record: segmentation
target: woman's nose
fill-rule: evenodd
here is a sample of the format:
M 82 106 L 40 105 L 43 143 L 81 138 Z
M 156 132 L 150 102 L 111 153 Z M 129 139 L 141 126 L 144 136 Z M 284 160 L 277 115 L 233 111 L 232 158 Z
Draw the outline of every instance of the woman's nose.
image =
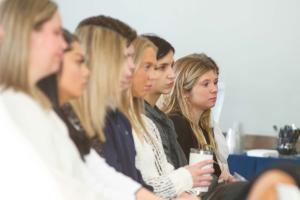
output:
M 217 84 L 213 84 L 211 88 L 211 92 L 213 92 L 214 93 L 218 91 L 218 85 Z

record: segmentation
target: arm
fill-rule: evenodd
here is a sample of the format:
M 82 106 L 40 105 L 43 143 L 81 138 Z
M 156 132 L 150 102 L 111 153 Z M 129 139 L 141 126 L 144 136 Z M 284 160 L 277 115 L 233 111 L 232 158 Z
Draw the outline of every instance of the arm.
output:
M 227 145 L 226 140 L 219 125 L 215 122 L 213 122 L 214 132 L 216 142 L 217 146 L 217 152 L 218 156 L 217 156 L 220 167 L 222 172 L 219 178 L 219 180 L 222 180 L 226 182 L 233 182 L 235 181 L 234 177 L 230 174 L 228 165 L 227 161 L 229 154 L 229 150 Z
M 141 187 L 141 185 L 130 178 L 118 172 L 113 168 L 106 164 L 106 162 L 93 150 L 91 150 L 90 154 L 85 157 L 87 167 L 96 187 L 104 194 L 110 195 L 112 199 L 134 199 L 136 193 Z
M 154 123 L 148 118 L 144 116 L 145 125 L 152 139 L 152 142 L 149 141 L 150 139 L 145 140 L 143 144 L 134 132 L 135 143 L 137 152 L 137 161 L 136 163 L 140 169 L 144 179 L 149 184 L 154 187 L 154 192 L 165 198 L 173 198 L 178 195 L 187 190 L 191 189 L 193 185 L 193 179 L 196 181 L 195 186 L 199 185 L 198 181 L 204 184 L 202 178 L 209 182 L 210 182 L 211 177 L 202 177 L 203 174 L 209 173 L 212 169 L 206 170 L 202 170 L 201 167 L 208 163 L 196 164 L 189 168 L 180 168 L 174 171 L 174 167 L 171 164 L 167 162 L 166 156 L 164 153 L 159 133 Z M 156 163 L 154 169 L 151 169 L 151 163 Z M 144 158 L 153 158 L 153 160 L 144 160 Z M 149 156 L 146 156 L 145 152 L 148 152 Z M 156 171 L 156 175 L 152 173 Z M 160 172 L 157 168 L 160 168 Z
M 139 190 L 136 194 L 136 199 L 139 200 L 164 200 L 156 196 L 152 193 L 143 188 Z M 184 194 L 186 195 L 183 195 L 173 200 L 200 200 L 202 199 L 188 194 Z

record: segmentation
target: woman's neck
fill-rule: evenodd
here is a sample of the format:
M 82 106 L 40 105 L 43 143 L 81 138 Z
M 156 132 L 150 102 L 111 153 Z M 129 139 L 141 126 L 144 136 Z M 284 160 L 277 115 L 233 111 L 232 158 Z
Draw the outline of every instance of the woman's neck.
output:
M 155 106 L 161 94 L 158 94 L 154 93 L 152 94 L 147 94 L 144 98 L 145 102 L 146 101 L 153 107 Z
M 62 92 L 59 90 L 58 91 L 59 102 L 58 102 L 60 107 L 61 107 L 65 104 L 71 100 L 71 98 L 67 95 L 66 95 Z
M 63 98 L 59 98 L 59 106 L 61 107 L 69 101 Z
M 201 115 L 202 115 L 204 111 L 198 108 L 192 108 L 191 111 L 191 116 L 193 121 L 198 124 L 199 120 L 200 122 Z

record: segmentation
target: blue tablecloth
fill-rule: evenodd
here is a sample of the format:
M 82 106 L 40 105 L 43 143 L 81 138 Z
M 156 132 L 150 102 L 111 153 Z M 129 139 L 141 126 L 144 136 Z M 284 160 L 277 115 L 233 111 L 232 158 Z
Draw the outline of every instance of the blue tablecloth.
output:
M 244 155 L 236 155 L 234 154 L 229 156 L 228 161 L 229 166 L 231 174 L 232 173 L 237 172 L 238 173 L 244 177 L 249 180 L 263 170 L 269 167 L 275 166 L 281 163 L 285 163 L 290 162 L 295 164 L 298 166 L 300 171 L 300 158 L 299 156 L 291 157 L 285 158 L 287 157 L 281 158 L 272 158 L 256 157 L 252 157 L 242 154 Z

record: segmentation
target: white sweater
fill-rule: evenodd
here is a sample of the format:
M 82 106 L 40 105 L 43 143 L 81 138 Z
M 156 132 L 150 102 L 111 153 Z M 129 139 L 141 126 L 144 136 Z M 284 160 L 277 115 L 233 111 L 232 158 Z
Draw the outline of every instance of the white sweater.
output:
M 52 110 L 46 111 L 34 100 L 29 96 L 21 92 L 17 92 L 10 90 L 0 91 L 0 101 L 5 106 L 8 116 L 19 130 L 22 135 L 28 140 L 39 157 L 45 164 L 54 177 L 62 191 L 64 199 L 73 200 L 81 200 L 86 199 L 90 200 L 99 199 L 104 200 L 127 199 L 135 199 L 135 193 L 141 186 L 123 175 L 117 173 L 110 167 L 98 156 L 93 155 L 93 151 L 88 157 L 87 166 L 83 163 L 77 150 L 74 144 L 70 139 L 66 128 L 64 124 Z M 98 165 L 98 173 L 95 169 L 95 164 Z M 15 146 L 10 147 L 15 150 L 19 148 Z M 3 127 L 0 127 L 0 132 L 3 132 Z M 23 152 L 19 152 L 21 157 Z M 22 168 L 21 162 L 19 167 Z M 110 177 L 106 177 L 108 174 Z
M 0 134 L 0 155 L 1 159 L 0 172 L 0 186 L 1 188 L 0 199 L 25 199 L 36 200 L 40 199 L 51 200 L 55 199 L 59 200 L 63 200 L 62 194 L 59 189 L 58 185 L 50 172 L 34 150 L 31 144 L 23 137 L 21 133 L 13 123 L 1 101 L 0 102 L 0 125 L 1 129 Z
M 154 192 L 161 197 L 166 199 L 170 199 L 175 197 L 183 192 L 191 189 L 193 184 L 191 175 L 188 170 L 184 168 L 180 168 L 174 171 L 174 167 L 168 162 L 166 156 L 164 152 L 161 140 L 160 135 L 154 123 L 149 118 L 144 115 L 142 115 L 146 128 L 151 138 L 149 138 L 145 133 L 142 140 L 138 137 L 136 132 L 137 131 L 133 130 L 133 136 L 135 144 L 136 152 L 136 166 L 141 172 L 143 178 L 146 183 L 150 185 L 154 188 Z M 139 131 L 144 131 L 141 127 Z
M 227 160 L 229 155 L 229 150 L 227 145 L 226 140 L 219 125 L 215 121 L 211 120 L 211 126 L 213 127 L 215 140 L 217 145 L 217 159 L 218 163 L 220 166 L 222 171 L 225 170 L 229 173 L 229 169 Z

